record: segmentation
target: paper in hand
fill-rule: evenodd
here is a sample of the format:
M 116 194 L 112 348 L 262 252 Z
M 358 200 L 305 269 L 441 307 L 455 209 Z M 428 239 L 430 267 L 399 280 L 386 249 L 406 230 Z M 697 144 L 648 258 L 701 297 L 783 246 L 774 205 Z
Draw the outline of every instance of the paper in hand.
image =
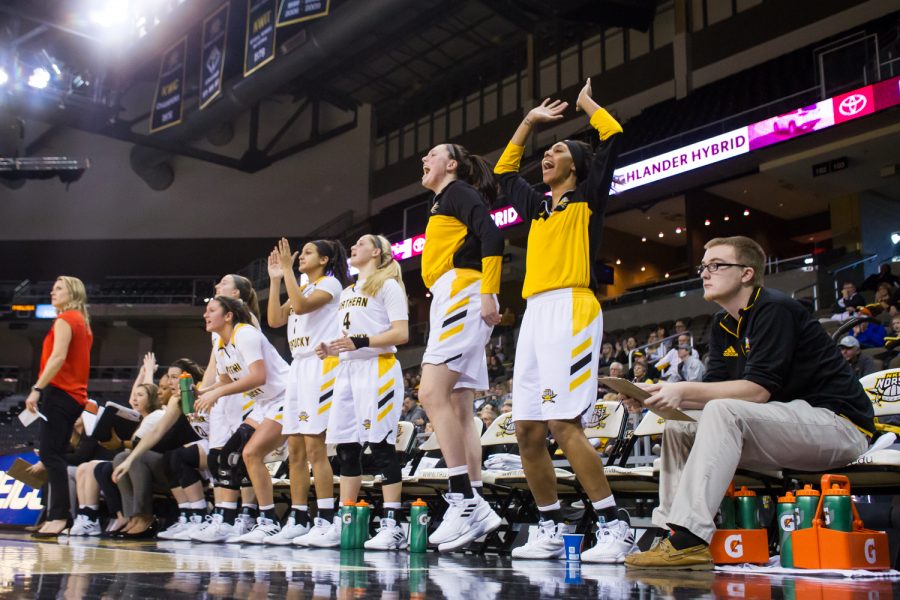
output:
M 681 410 L 675 409 L 663 409 L 646 407 L 642 402 L 653 395 L 631 382 L 625 379 L 613 377 L 600 377 L 599 382 L 606 387 L 616 392 L 624 395 L 641 403 L 642 407 L 647 409 L 666 420 L 683 421 L 694 421 L 695 419 Z
M 18 417 L 23 426 L 27 427 L 39 418 L 44 420 L 46 423 L 47 417 L 38 411 L 32 412 L 26 408 L 18 416 Z

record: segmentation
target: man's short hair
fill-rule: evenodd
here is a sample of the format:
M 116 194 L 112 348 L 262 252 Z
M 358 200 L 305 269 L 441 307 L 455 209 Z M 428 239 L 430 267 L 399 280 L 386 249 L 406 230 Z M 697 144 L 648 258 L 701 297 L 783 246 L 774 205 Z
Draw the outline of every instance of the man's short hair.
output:
M 724 245 L 730 246 L 734 249 L 736 260 L 740 263 L 754 269 L 754 275 L 751 283 L 755 286 L 759 286 L 763 284 L 764 267 L 766 256 L 764 251 L 760 245 L 755 241 L 745 236 L 732 236 L 711 239 L 705 244 L 704 249 L 707 250 L 715 246 Z

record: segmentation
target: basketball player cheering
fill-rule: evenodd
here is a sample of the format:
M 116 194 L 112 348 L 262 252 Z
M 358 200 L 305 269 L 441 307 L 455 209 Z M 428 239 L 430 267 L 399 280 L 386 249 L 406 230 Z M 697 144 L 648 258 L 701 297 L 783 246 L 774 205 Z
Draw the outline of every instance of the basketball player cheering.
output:
M 542 181 L 550 187 L 550 198 L 537 192 L 517 173 L 528 137 L 536 124 L 561 121 L 567 102 L 547 100 L 529 111 L 494 168 L 503 190 L 523 219 L 530 223 L 522 297 L 528 300 L 517 345 L 513 383 L 513 416 L 525 474 L 541 516 L 538 532 L 527 544 L 513 550 L 513 558 L 560 558 L 564 551 L 562 535 L 568 531 L 562 517 L 553 466 L 545 443 L 548 429 L 563 451 L 598 515 L 597 545 L 581 554 L 583 561 L 617 563 L 634 550 L 634 537 L 628 523 L 619 519 L 616 503 L 604 474 L 602 461 L 583 433 L 580 417 L 596 400 L 596 381 L 602 334 L 602 315 L 595 295 L 596 283 L 591 266 L 599 243 L 612 175 L 621 144 L 621 125 L 592 99 L 589 78 L 577 98 L 577 108 L 585 112 L 601 139 L 596 151 L 583 142 L 567 140 L 555 143 L 542 155 Z
M 401 509 L 402 472 L 395 448 L 397 430 L 404 391 L 401 367 L 394 354 L 397 346 L 408 342 L 408 306 L 399 265 L 392 257 L 390 243 L 382 235 L 363 235 L 351 249 L 350 264 L 359 270 L 358 282 L 341 292 L 338 315 L 342 336 L 316 348 L 317 355 L 324 360 L 329 356 L 340 356 L 326 436 L 326 443 L 336 444 L 340 468 L 340 500 L 355 502 L 360 489 L 364 444 L 370 447 L 374 467 L 382 477 L 383 512 L 378 533 L 364 544 L 366 549 L 382 550 L 401 549 L 407 546 L 406 536 L 398 523 Z M 335 547 L 340 543 L 340 520 L 336 519 L 332 526 L 319 532 L 315 528 L 303 538 L 305 545 L 313 547 Z
M 473 488 L 481 486 L 481 450 L 479 436 L 472 418 L 474 390 L 488 390 L 489 384 L 484 346 L 489 342 L 492 329 L 500 320 L 496 295 L 499 291 L 503 245 L 503 237 L 490 215 L 489 208 L 497 193 L 497 186 L 487 162 L 457 144 L 442 144 L 431 149 L 423 159 L 422 185 L 436 194 L 431 203 L 422 262 L 422 278 L 432 294 L 429 338 L 423 361 L 419 397 L 434 427 L 449 473 L 449 492 L 445 497 L 450 505 L 440 525 L 428 539 L 442 551 L 454 550 L 499 527 L 501 519 Z

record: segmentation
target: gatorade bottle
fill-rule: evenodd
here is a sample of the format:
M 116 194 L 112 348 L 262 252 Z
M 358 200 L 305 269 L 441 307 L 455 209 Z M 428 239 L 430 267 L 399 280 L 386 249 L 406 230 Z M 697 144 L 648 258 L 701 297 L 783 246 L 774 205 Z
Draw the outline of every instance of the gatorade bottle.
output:
M 795 528 L 795 520 L 796 498 L 790 491 L 784 496 L 778 498 L 778 503 L 777 512 L 780 550 L 780 563 L 782 567 L 793 568 L 793 563 L 791 533 Z
M 720 529 L 736 529 L 736 524 L 735 503 L 733 482 L 729 487 L 720 505 L 720 507 L 715 519 L 716 527 Z
M 179 385 L 181 400 L 182 413 L 186 415 L 194 412 L 194 404 L 195 400 L 194 387 L 194 381 L 191 375 L 184 371 L 179 378 Z
M 355 539 L 354 548 L 360 549 L 364 547 L 364 542 L 369 539 L 369 525 L 371 513 L 371 508 L 369 504 L 362 499 L 356 504 L 354 516 L 355 527 L 354 535 Z
M 340 548 L 343 550 L 351 550 L 355 548 L 355 532 L 356 524 L 354 504 L 352 500 L 345 500 L 340 508 L 339 513 L 341 524 L 341 531 Z
M 846 532 L 852 531 L 852 501 L 850 495 L 850 491 L 835 484 L 831 489 L 823 490 L 823 509 L 825 524 L 825 528 Z
M 812 527 L 819 501 L 820 491 L 813 489 L 812 484 L 806 484 L 803 489 L 796 491 L 795 529 L 803 529 Z
M 408 583 L 409 587 L 409 596 L 411 600 L 424 600 L 426 597 L 428 573 L 428 559 L 426 555 L 413 553 L 409 557 Z
M 429 520 L 427 503 L 420 499 L 418 499 L 411 504 L 410 512 L 409 533 L 409 551 L 415 553 L 427 551 L 427 533 Z
M 759 506 L 758 499 L 755 492 L 744 487 L 734 493 L 736 502 L 737 524 L 737 528 L 742 529 L 759 529 Z

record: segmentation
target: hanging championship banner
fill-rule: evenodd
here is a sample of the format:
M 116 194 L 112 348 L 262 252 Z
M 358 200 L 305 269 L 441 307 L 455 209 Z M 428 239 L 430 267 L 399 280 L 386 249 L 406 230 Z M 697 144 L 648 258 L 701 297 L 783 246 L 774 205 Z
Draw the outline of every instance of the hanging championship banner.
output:
M 247 28 L 245 42 L 244 76 L 246 77 L 272 60 L 275 55 L 275 16 L 277 0 L 248 0 Z
M 204 21 L 202 29 L 199 105 L 201 110 L 222 93 L 223 74 L 226 50 L 229 4 L 226 3 Z
M 187 37 L 184 37 L 164 53 L 161 61 L 157 89 L 151 114 L 150 132 L 154 133 L 171 126 L 179 124 L 182 120 L 183 112 L 185 68 L 186 47 Z
M 330 0 L 281 0 L 277 21 L 277 27 L 289 25 L 321 17 L 327 16 L 329 12 Z

